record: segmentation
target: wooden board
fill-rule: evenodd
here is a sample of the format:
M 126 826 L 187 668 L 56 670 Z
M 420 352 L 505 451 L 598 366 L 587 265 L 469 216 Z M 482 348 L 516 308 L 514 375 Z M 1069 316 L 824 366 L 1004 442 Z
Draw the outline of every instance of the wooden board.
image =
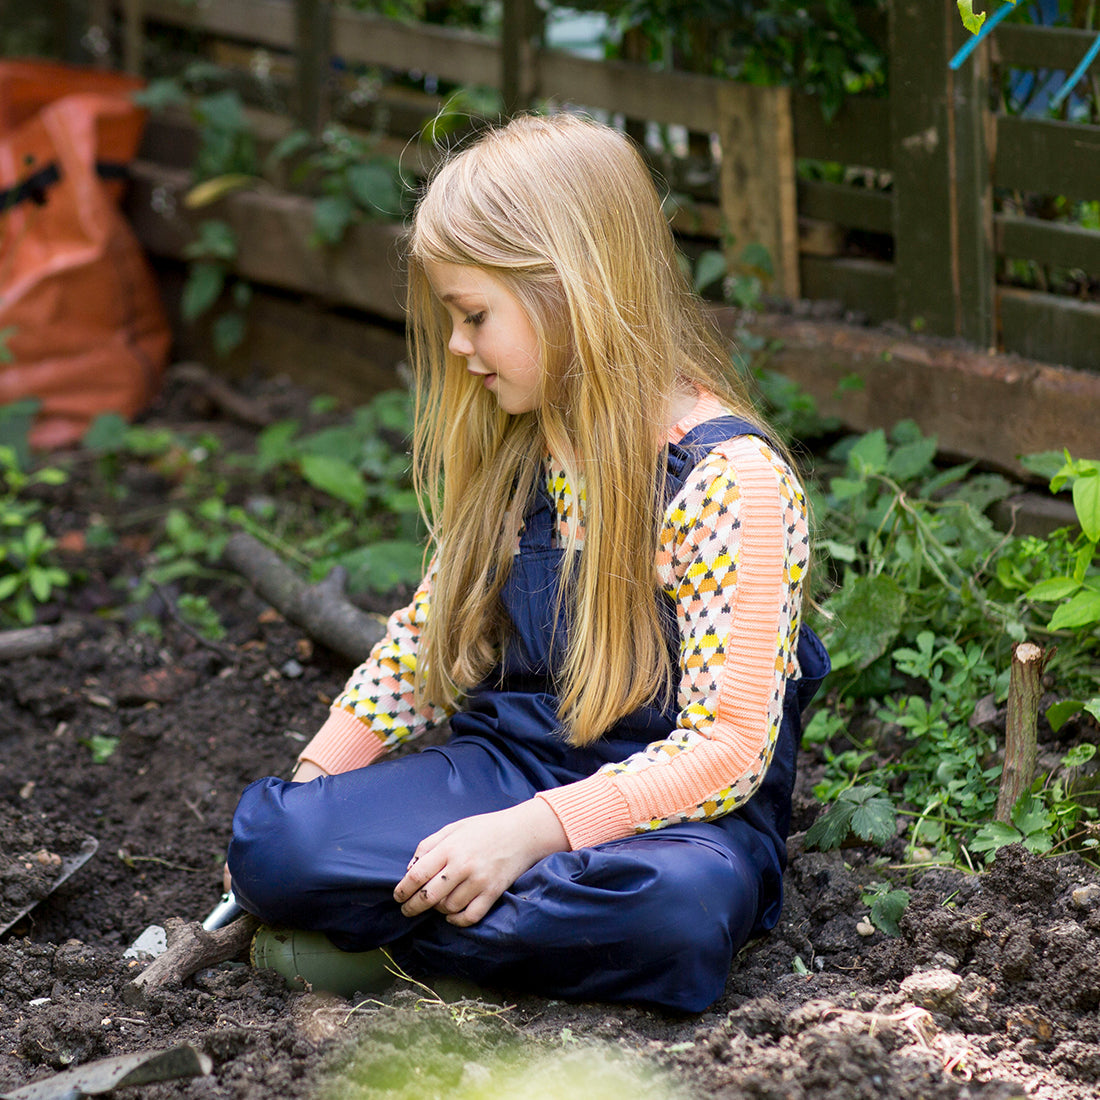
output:
M 757 87 L 730 82 L 720 87 L 718 134 L 722 152 L 720 175 L 720 205 L 732 242 L 726 249 L 731 272 L 737 270 L 739 258 L 746 245 L 760 242 L 769 250 L 774 272 L 772 291 L 790 299 L 800 298 L 798 258 L 798 232 L 793 134 L 789 90 L 781 87 Z
M 1081 370 L 1100 372 L 1100 303 L 1081 301 L 1039 292 L 1003 287 L 998 292 L 1003 342 L 1006 349 L 1032 358 Z M 1100 428 L 1095 427 L 1100 411 L 1100 402 L 1088 410 L 1094 424 L 1094 438 L 1100 441 Z
M 1089 200 L 1100 198 L 1100 128 L 1044 119 L 998 116 L 996 122 L 996 157 L 994 182 L 999 186 L 1029 192 Z

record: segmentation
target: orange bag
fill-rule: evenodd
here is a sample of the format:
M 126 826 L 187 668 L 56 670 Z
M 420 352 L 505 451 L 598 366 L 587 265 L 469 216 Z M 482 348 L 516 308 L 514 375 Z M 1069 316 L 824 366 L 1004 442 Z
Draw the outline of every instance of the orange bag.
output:
M 129 98 L 142 82 L 124 75 L 37 61 L 0 61 L 0 333 L 12 361 L 0 363 L 0 405 L 30 396 L 43 402 L 30 439 L 36 447 L 64 446 L 78 440 L 96 414 L 112 411 L 129 417 L 142 410 L 155 394 L 167 360 L 171 337 L 151 270 L 119 207 L 126 167 L 135 155 L 144 125 L 144 114 Z

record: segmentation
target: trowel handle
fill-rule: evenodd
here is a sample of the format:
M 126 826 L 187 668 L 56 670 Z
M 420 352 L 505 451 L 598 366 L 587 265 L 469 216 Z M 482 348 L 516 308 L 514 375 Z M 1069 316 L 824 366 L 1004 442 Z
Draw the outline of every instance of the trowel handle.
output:
M 211 931 L 223 927 L 231 922 L 239 916 L 243 915 L 244 911 L 237 901 L 231 890 L 223 895 L 219 903 L 202 922 L 202 928 L 207 931 Z

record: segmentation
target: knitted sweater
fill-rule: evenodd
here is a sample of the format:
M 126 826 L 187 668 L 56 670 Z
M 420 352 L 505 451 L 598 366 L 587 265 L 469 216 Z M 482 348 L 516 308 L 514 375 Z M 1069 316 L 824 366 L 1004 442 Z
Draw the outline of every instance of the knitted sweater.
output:
M 723 443 L 699 462 L 665 512 L 656 565 L 660 582 L 675 604 L 681 640 L 676 727 L 670 735 L 582 780 L 538 794 L 556 813 L 573 849 L 681 822 L 709 820 L 726 814 L 752 797 L 771 759 L 780 724 L 786 679 L 799 674 L 795 654 L 808 549 L 806 505 L 803 489 L 783 458 L 756 436 L 742 436 Z M 351 676 L 327 720 L 299 757 L 333 774 L 362 766 L 445 719 L 451 711 L 443 707 L 415 707 L 413 685 L 418 641 L 431 606 L 431 569 L 408 606 L 391 615 L 386 636 Z M 557 505 L 559 538 L 564 541 L 573 525 L 584 538 L 575 492 L 550 458 L 546 484 Z M 676 442 L 697 424 L 727 412 L 712 395 L 703 395 L 689 414 L 669 431 L 669 442 Z

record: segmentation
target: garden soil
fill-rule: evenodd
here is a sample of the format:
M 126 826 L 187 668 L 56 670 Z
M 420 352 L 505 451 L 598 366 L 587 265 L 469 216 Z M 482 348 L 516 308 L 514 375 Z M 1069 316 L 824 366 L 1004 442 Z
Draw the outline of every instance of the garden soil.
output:
M 674 1016 L 637 1006 L 574 1005 L 500 991 L 472 991 L 404 981 L 362 1003 L 288 988 L 280 977 L 233 958 L 137 1001 L 126 988 L 145 964 L 123 954 L 147 925 L 202 918 L 217 902 L 229 822 L 240 790 L 256 776 L 284 773 L 349 672 L 347 663 L 301 633 L 229 575 L 209 581 L 206 591 L 229 632 L 217 646 L 201 641 L 171 615 L 172 590 L 160 590 L 142 610 L 159 616 L 163 635 L 156 639 L 133 628 L 134 605 L 119 606 L 119 587 L 135 586 L 152 541 L 138 520 L 173 497 L 172 475 L 135 462 L 115 474 L 128 495 L 108 499 L 90 458 L 75 454 L 68 485 L 44 491 L 45 516 L 77 581 L 43 617 L 77 622 L 82 632 L 57 652 L 0 662 L 0 901 L 7 905 L 48 890 L 55 860 L 88 834 L 100 841 L 97 854 L 0 939 L 0 1094 L 96 1060 L 190 1043 L 210 1057 L 209 1075 L 117 1090 L 113 1095 L 195 1098 L 602 1096 L 935 1100 L 955 1098 L 1077 1100 L 1100 1095 L 1100 887 L 1095 870 L 1074 856 L 1045 859 L 1008 847 L 985 873 L 890 870 L 902 848 L 808 852 L 800 839 L 820 809 L 809 792 L 822 763 L 811 751 L 802 758 L 783 919 L 771 935 L 747 947 L 735 961 L 722 999 L 700 1016 Z M 249 447 L 253 435 L 188 385 L 170 380 L 148 423 L 220 434 L 231 447 Z M 861 894 L 890 875 L 912 895 L 895 938 L 871 927 Z M 275 416 L 302 415 L 303 397 L 287 384 L 256 382 L 245 396 Z M 83 540 L 92 511 L 116 519 L 124 538 L 108 549 L 91 549 Z M 371 609 L 379 612 L 408 593 L 395 592 Z

